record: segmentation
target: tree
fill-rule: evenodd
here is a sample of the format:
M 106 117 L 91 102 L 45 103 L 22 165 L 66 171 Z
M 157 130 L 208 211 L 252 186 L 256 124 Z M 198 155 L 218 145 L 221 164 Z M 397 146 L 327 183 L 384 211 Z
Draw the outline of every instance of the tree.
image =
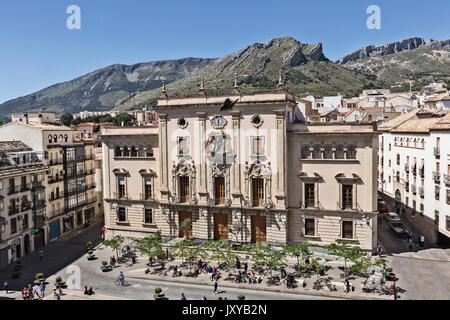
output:
M 151 235 L 142 239 L 137 239 L 133 241 L 136 243 L 136 249 L 142 254 L 147 255 L 150 257 L 160 257 L 164 255 L 164 251 L 162 247 L 162 240 L 160 236 L 161 234 L 160 230 L 159 230 L 152 235 Z
M 218 264 L 218 266 L 220 266 L 221 262 L 225 261 L 227 257 L 223 247 L 226 242 L 226 241 L 222 239 L 218 239 L 220 240 L 212 241 L 212 240 L 205 242 L 203 246 L 207 250 L 211 251 L 211 256 L 210 254 L 211 259 L 216 260 Z
M 183 241 L 181 241 L 173 245 L 169 248 L 170 254 L 173 257 L 178 257 L 182 259 L 182 263 L 183 263 L 185 258 L 187 258 L 188 254 L 188 246 L 194 242 L 187 240 Z
M 313 267 L 317 277 L 317 281 L 319 276 L 319 275 L 325 271 L 325 265 L 320 263 L 321 261 L 321 259 L 319 258 L 315 258 L 311 260 L 311 266 Z
M 344 272 L 346 278 L 347 276 L 347 261 L 358 262 L 358 260 L 365 256 L 367 254 L 359 247 L 355 246 L 351 246 L 346 242 L 342 240 L 338 239 L 333 243 L 329 245 L 325 246 L 329 253 L 336 256 L 344 258 Z
M 285 249 L 286 253 L 292 257 L 295 257 L 297 260 L 297 269 L 299 272 L 300 268 L 300 259 L 302 259 L 302 264 L 304 264 L 305 260 L 310 258 L 311 254 L 312 253 L 308 249 L 313 245 L 307 242 L 303 242 L 305 243 L 301 243 L 294 247 L 288 246 L 285 247 Z
M 266 266 L 270 269 L 270 274 L 272 277 L 272 272 L 274 268 L 286 266 L 286 260 L 285 262 L 286 254 L 286 250 L 280 250 L 276 251 L 271 249 L 269 246 L 258 243 L 258 244 L 251 246 L 247 246 L 247 252 L 251 255 L 251 260 L 255 265 L 260 266 Z
M 117 260 L 118 258 L 119 260 L 118 252 L 122 245 L 124 241 L 124 240 L 123 236 L 119 235 L 117 235 L 112 238 L 108 240 L 106 240 L 102 243 L 107 247 L 109 247 L 116 251 Z
M 228 232 L 234 236 L 236 240 L 236 242 L 239 242 L 239 235 L 241 235 L 244 228 L 242 221 L 237 221 L 239 222 L 235 222 L 230 226 L 229 224 L 228 228 Z
M 113 118 L 113 121 L 117 126 L 121 126 L 123 122 L 124 127 L 125 126 L 131 126 L 135 120 L 135 119 L 136 118 L 131 115 L 124 113 L 125 114 L 120 114 Z
M 65 113 L 61 115 L 60 118 L 61 123 L 65 126 L 70 126 L 72 123 L 73 119 L 73 115 L 70 113 Z
M 187 238 L 189 238 L 190 232 L 192 229 L 192 220 L 189 218 L 185 218 L 181 223 L 179 227 L 179 231 L 183 234 L 187 235 Z

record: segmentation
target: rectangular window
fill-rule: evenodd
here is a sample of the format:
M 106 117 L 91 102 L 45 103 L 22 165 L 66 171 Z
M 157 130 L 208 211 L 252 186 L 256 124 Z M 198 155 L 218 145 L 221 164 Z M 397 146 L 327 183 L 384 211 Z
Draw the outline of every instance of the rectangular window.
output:
M 221 205 L 225 204 L 225 178 L 223 177 L 215 177 L 214 180 L 215 203 L 217 205 Z
M 73 208 L 77 206 L 77 196 L 75 195 L 68 197 L 68 205 L 69 209 Z
M 438 225 L 439 225 L 439 211 L 435 210 L 435 224 Z
M 180 189 L 180 202 L 183 203 L 189 202 L 190 189 L 189 188 L 189 177 L 179 177 Z
M 13 234 L 17 232 L 17 218 L 14 218 L 10 220 L 11 234 Z
M 83 162 L 79 163 L 77 163 L 76 166 L 77 170 L 77 174 L 80 174 L 85 172 L 85 163 Z
M 86 181 L 84 177 L 82 178 L 77 179 L 77 188 L 78 192 L 82 192 L 86 190 Z
M 118 177 L 118 197 L 119 199 L 124 198 L 125 198 L 125 190 L 126 192 L 125 186 L 126 188 L 125 182 L 125 178 L 123 177 Z
M 144 223 L 148 224 L 152 224 L 153 222 L 153 213 L 152 209 L 145 209 L 144 212 Z
M 69 161 L 74 161 L 75 159 L 75 148 L 67 148 L 66 151 L 66 160 Z
M 86 194 L 84 193 L 80 193 L 82 194 L 78 194 L 78 205 L 84 204 L 86 201 Z
M 28 214 L 25 214 L 23 217 L 22 223 L 23 229 L 24 230 L 28 229 L 29 225 L 28 221 L 29 217 L 28 219 Z
M 307 218 L 309 219 L 305 219 L 305 235 L 308 236 L 315 236 L 315 219 Z
M 342 238 L 349 239 L 353 239 L 353 222 L 351 221 L 342 221 Z
M 435 186 L 435 199 L 438 200 L 440 199 L 440 188 L 439 186 Z
M 71 193 L 76 192 L 76 179 L 73 179 L 68 181 L 68 192 Z
M 400 165 L 400 154 L 397 154 L 397 158 L 396 159 L 397 165 Z
M 184 156 L 189 155 L 189 137 L 179 137 L 177 138 L 178 154 L 180 156 Z
M 144 178 L 144 198 L 145 200 L 150 199 L 152 199 L 152 178 Z
M 312 183 L 305 183 L 305 206 L 306 208 L 315 206 L 314 191 L 314 184 Z
M 124 207 L 119 207 L 117 211 L 117 219 L 118 221 L 125 222 L 126 220 L 126 208 Z
M 342 195 L 342 208 L 345 209 L 352 209 L 353 207 L 353 196 L 352 198 L 353 192 L 353 185 L 349 185 L 343 184 L 345 185 L 342 185 L 343 194 Z
M 264 141 L 264 136 L 259 136 L 255 137 L 251 137 L 251 151 L 253 156 L 263 155 L 265 154 Z
M 256 207 L 261 207 L 263 206 L 264 198 L 264 180 L 261 178 L 253 178 L 252 182 L 253 200 L 253 206 Z

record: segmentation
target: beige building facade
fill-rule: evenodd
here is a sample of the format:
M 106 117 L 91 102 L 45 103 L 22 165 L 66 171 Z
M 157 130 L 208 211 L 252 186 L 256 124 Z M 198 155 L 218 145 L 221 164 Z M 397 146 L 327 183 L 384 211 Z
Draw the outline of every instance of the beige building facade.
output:
M 132 237 L 140 237 L 159 229 L 163 235 L 186 236 L 203 239 L 225 239 L 246 242 L 289 243 L 308 241 L 326 244 L 340 238 L 346 238 L 370 252 L 376 245 L 376 155 L 377 137 L 376 130 L 372 125 L 310 124 L 294 123 L 295 96 L 281 89 L 275 91 L 209 96 L 202 94 L 195 96 L 169 97 L 163 94 L 158 101 L 158 127 L 104 128 L 102 132 L 105 210 L 108 237 L 118 233 Z M 221 111 L 225 103 L 231 106 Z M 153 155 L 147 155 L 150 147 Z

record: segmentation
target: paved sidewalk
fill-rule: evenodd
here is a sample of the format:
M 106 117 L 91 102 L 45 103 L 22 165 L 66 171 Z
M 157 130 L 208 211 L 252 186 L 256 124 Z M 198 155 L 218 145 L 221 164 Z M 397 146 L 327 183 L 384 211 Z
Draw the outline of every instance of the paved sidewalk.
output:
M 22 268 L 20 271 L 20 277 L 16 279 L 12 278 L 14 264 L 6 266 L 0 269 L 0 281 L 2 284 L 4 280 L 8 280 L 10 290 L 22 291 L 23 287 L 29 284 L 33 284 L 36 273 L 43 273 L 46 278 L 69 265 L 86 253 L 86 245 L 89 240 L 95 244 L 100 243 L 101 237 L 101 228 L 102 222 L 89 227 L 88 229 L 82 230 L 79 234 L 64 242 L 58 241 L 52 242 L 43 248 L 44 254 L 43 260 L 39 262 L 39 251 L 33 252 L 22 258 Z

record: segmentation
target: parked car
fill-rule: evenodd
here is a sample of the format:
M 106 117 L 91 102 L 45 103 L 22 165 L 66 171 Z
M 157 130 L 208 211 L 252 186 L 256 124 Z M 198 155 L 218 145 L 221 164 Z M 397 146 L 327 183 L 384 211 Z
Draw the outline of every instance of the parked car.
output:
M 409 229 L 401 222 L 390 222 L 388 224 L 392 230 L 397 234 L 395 235 L 402 237 L 406 237 L 409 232 Z
M 389 209 L 386 203 L 387 202 L 381 201 L 379 202 L 378 203 L 378 211 L 381 213 L 385 213 L 389 212 Z
M 401 222 L 401 219 L 397 213 L 393 212 L 385 212 L 383 216 L 386 221 L 389 222 Z

